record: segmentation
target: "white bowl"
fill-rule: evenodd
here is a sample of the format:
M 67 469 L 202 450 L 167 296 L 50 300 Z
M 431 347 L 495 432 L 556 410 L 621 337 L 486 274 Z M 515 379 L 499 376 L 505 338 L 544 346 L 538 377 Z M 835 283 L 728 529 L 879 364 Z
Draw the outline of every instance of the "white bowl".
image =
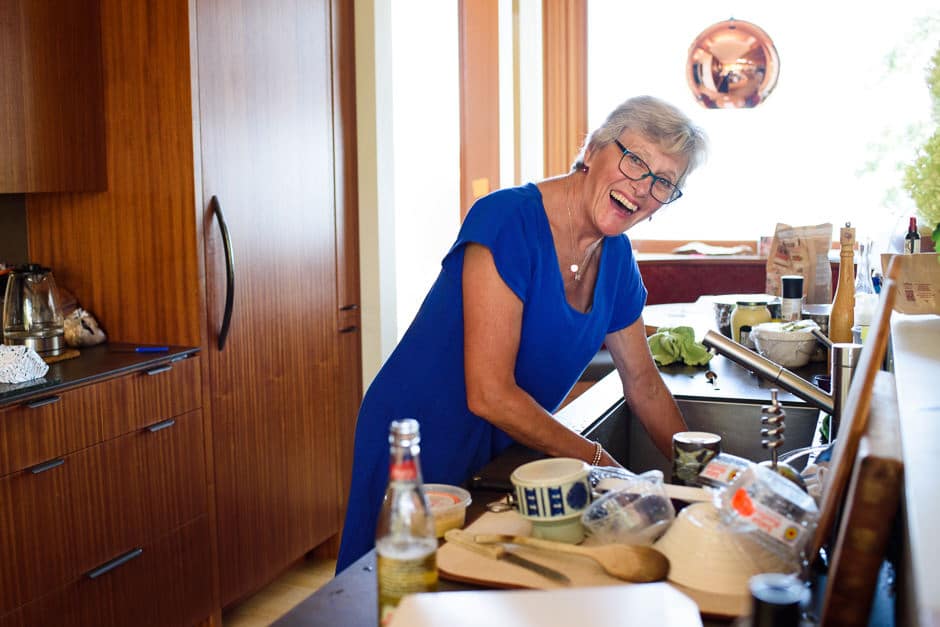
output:
M 810 330 L 819 326 L 810 319 L 787 323 L 773 322 L 759 324 L 752 329 L 751 336 L 760 354 L 777 364 L 789 368 L 793 368 L 805 366 L 816 351 L 817 340 Z
M 753 534 L 733 531 L 721 523 L 719 511 L 712 502 L 703 502 L 690 505 L 683 509 L 663 536 L 653 546 L 667 557 L 670 563 L 668 580 L 696 590 L 712 593 L 748 596 L 748 582 L 751 576 L 762 573 L 771 572 L 791 574 L 798 572 L 798 565 L 788 561 L 759 543 Z

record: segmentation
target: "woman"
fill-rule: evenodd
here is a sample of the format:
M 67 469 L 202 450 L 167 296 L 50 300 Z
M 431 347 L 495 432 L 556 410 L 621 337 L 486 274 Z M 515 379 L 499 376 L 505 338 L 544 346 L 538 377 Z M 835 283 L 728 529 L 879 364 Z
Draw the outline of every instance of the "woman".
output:
M 650 355 L 641 314 L 647 296 L 625 231 L 680 196 L 680 186 L 705 153 L 705 135 L 674 107 L 652 97 L 637 97 L 624 102 L 591 134 L 569 174 L 525 186 L 497 191 L 477 201 L 466 216 L 456 242 L 442 261 L 442 269 L 410 327 L 367 391 L 357 421 L 352 485 L 337 568 L 339 572 L 374 546 L 374 532 L 388 476 L 388 425 L 394 419 L 411 417 L 421 422 L 423 478 L 428 482 L 460 484 L 514 441 L 552 456 L 576 457 L 595 465 L 620 465 L 600 447 L 556 421 L 552 414 L 605 341 L 622 380 L 625 398 L 658 447 L 668 458 L 673 434 L 686 426 Z

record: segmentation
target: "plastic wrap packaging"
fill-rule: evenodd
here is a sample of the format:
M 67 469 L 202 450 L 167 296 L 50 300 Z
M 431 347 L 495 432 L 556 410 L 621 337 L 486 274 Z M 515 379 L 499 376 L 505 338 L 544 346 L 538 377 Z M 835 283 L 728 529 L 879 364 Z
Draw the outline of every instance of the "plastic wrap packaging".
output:
M 716 497 L 723 522 L 733 530 L 751 535 L 762 544 L 787 560 L 802 560 L 803 549 L 815 530 L 819 514 L 815 499 L 791 482 L 767 467 L 750 464 L 746 470 L 738 474 L 727 487 L 719 492 Z
M 662 472 L 652 471 L 629 479 L 617 481 L 624 487 L 603 494 L 590 505 L 582 515 L 581 522 L 587 533 L 603 544 L 616 543 L 636 545 L 649 545 L 661 536 L 675 519 L 675 510 L 663 487 Z
M 697 476 L 696 483 L 703 486 L 718 488 L 725 488 L 741 473 L 745 471 L 752 463 L 747 459 L 727 453 L 720 453 L 706 464 Z

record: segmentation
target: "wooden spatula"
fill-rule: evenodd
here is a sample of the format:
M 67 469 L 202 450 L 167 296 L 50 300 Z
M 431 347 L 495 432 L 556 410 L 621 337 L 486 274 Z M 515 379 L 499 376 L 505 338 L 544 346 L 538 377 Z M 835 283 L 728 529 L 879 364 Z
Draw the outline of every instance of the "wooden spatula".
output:
M 661 553 L 652 547 L 612 544 L 586 547 L 522 536 L 479 534 L 474 537 L 476 542 L 485 544 L 492 543 L 510 543 L 532 547 L 538 549 L 586 556 L 594 560 L 610 575 L 626 581 L 641 583 L 652 582 L 665 579 L 669 570 L 669 560 Z

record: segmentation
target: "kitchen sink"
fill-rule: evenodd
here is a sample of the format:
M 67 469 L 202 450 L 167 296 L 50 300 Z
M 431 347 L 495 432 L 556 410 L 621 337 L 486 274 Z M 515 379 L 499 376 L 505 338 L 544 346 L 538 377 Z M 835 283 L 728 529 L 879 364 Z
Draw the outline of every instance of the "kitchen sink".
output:
M 706 400 L 676 399 L 690 431 L 704 431 L 719 434 L 722 438 L 722 451 L 757 462 L 770 459 L 770 450 L 761 447 L 761 404 L 742 402 L 726 402 Z M 595 424 L 585 435 L 601 442 L 607 451 L 631 471 L 640 472 L 652 469 L 660 469 L 668 480 L 671 473 L 671 460 L 664 457 L 653 444 L 642 425 L 632 414 L 626 403 L 621 403 L 603 420 Z M 821 411 L 813 407 L 807 406 L 783 406 L 786 413 L 785 442 L 777 450 L 781 453 L 808 446 L 812 443 Z

